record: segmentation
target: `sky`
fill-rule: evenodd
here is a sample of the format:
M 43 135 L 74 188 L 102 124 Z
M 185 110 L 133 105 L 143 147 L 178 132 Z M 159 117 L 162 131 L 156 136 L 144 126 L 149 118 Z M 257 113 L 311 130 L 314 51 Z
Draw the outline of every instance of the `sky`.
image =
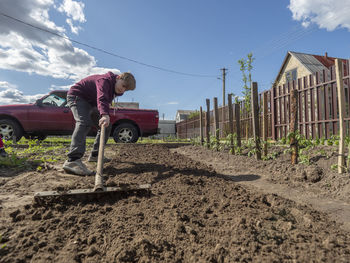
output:
M 83 1 L 63 0 L 0 0 L 0 105 L 8 104 L 31 103 L 52 90 L 67 89 L 84 77 L 94 74 L 129 72 L 133 73 L 137 82 L 135 90 L 127 92 L 119 98 L 120 102 L 138 102 L 142 109 L 158 109 L 160 119 L 174 120 L 177 110 L 199 110 L 200 106 L 206 108 L 205 100 L 218 97 L 219 106 L 223 104 L 223 92 L 222 67 L 227 69 L 225 91 L 242 97 L 243 83 L 238 60 L 246 57 L 251 51 L 254 57 L 252 73 L 252 80 L 258 83 L 259 92 L 270 89 L 288 51 L 292 51 L 319 55 L 323 55 L 327 52 L 329 56 L 350 59 L 350 0 L 213 0 L 130 0 L 126 1 L 114 0 L 87 0 Z

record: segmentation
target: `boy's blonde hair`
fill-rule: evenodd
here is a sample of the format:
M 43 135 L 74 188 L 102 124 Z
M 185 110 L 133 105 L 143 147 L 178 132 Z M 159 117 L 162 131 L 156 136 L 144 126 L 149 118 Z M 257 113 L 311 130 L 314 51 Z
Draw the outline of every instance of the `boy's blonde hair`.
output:
M 119 75 L 119 77 L 120 79 L 125 81 L 126 82 L 127 90 L 134 90 L 136 87 L 136 81 L 134 77 L 131 73 L 127 72 L 125 72 Z

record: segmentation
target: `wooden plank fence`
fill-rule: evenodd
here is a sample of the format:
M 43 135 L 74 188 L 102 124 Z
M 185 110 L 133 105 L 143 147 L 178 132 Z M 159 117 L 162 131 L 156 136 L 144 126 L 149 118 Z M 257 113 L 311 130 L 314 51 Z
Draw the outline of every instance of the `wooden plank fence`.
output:
M 331 68 L 299 79 L 281 86 L 273 87 L 269 90 L 264 91 L 259 94 L 259 101 L 258 105 L 259 113 L 259 122 L 263 124 L 263 97 L 267 96 L 267 137 L 271 139 L 276 140 L 286 137 L 289 131 L 289 124 L 291 115 L 290 108 L 290 96 L 291 90 L 298 90 L 298 126 L 299 132 L 309 139 L 324 138 L 328 139 L 333 135 L 338 135 L 339 131 L 339 116 L 337 92 L 337 86 L 335 66 Z M 349 65 L 350 60 L 342 60 L 342 78 L 345 97 L 345 113 L 344 115 L 346 136 L 350 136 L 350 109 L 349 107 L 350 95 L 349 89 L 350 85 L 350 74 Z M 195 138 L 200 136 L 200 119 L 199 115 L 191 119 L 180 122 L 176 124 L 177 134 L 178 138 L 185 139 Z M 251 113 L 247 112 L 245 105 L 245 101 L 239 101 L 239 118 L 240 136 L 243 138 L 253 138 L 253 126 Z M 226 138 L 230 133 L 229 106 L 218 107 L 219 138 Z M 210 117 L 209 130 L 210 135 L 215 135 L 214 113 L 212 108 L 209 112 Z M 234 133 L 237 133 L 237 115 L 233 113 L 233 127 Z M 203 111 L 202 118 L 203 125 L 207 126 L 207 111 Z M 260 134 L 264 134 L 263 125 L 259 125 Z M 203 128 L 203 136 L 207 137 L 208 130 Z M 235 109 L 238 105 L 232 104 L 233 112 L 237 112 Z M 214 105 L 214 100 L 209 104 Z

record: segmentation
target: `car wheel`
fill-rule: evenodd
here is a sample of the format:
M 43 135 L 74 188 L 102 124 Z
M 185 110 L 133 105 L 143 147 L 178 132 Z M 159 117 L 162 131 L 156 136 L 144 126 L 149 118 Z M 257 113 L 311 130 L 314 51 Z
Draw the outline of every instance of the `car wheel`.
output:
M 116 143 L 135 143 L 138 139 L 138 133 L 137 129 L 134 125 L 127 123 L 123 123 L 125 124 L 121 124 L 116 127 L 113 133 L 113 137 Z
M 12 140 L 15 138 L 16 141 L 18 141 L 22 138 L 23 134 L 23 130 L 22 129 L 18 123 L 12 120 L 7 119 L 3 119 L 1 120 L 0 121 L 0 135 L 6 140 Z

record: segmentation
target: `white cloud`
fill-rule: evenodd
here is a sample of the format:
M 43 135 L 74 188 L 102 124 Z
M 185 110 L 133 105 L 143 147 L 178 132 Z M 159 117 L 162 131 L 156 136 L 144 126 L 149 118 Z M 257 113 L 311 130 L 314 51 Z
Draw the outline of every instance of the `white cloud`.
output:
M 85 7 L 84 3 L 77 1 L 68 0 L 64 0 L 62 4 L 57 8 L 58 11 L 67 15 L 69 18 L 66 19 L 67 24 L 69 25 L 72 32 L 72 33 L 77 34 L 80 29 L 81 31 L 81 27 L 77 26 L 74 26 L 73 23 L 72 19 L 77 22 L 83 23 L 86 22 L 85 16 L 84 13 L 84 7 Z
M 350 9 L 350 0 L 290 0 L 290 4 L 288 7 L 291 11 L 293 15 L 293 20 L 301 21 L 303 26 L 306 27 L 313 23 L 317 24 L 321 28 L 326 28 L 329 32 L 341 27 L 346 28 L 350 31 L 350 17 L 349 13 Z
M 106 73 L 108 71 L 119 72 L 119 70 L 106 68 L 97 67 L 96 59 L 83 49 L 74 47 L 71 41 L 34 28 L 4 16 L 0 15 L 0 68 L 3 69 L 18 71 L 64 79 L 71 79 L 73 83 L 90 74 Z M 34 26 L 65 36 L 65 28 L 56 24 L 54 21 L 50 20 L 49 13 L 50 8 L 54 8 L 54 0 L 0 0 L 0 11 Z M 64 0 L 61 6 L 62 12 L 75 21 L 82 22 L 86 22 L 83 10 L 84 3 L 68 0 Z M 71 30 L 77 33 L 79 28 L 74 26 L 71 22 Z
M 77 27 L 73 25 L 73 23 L 71 19 L 66 19 L 67 24 L 70 26 L 72 33 L 77 34 L 78 34 L 78 31 L 82 29 L 80 28 L 82 27 L 78 26 Z
M 171 105 L 178 105 L 180 103 L 178 102 L 169 102 L 166 104 Z
M 13 84 L 11 84 L 6 81 L 0 81 L 0 89 L 4 89 L 13 88 L 13 89 L 17 88 L 17 86 Z
M 82 23 L 86 21 L 83 9 L 84 9 L 84 3 L 77 1 L 68 0 L 64 0 L 62 4 L 59 6 L 58 11 L 66 13 L 66 14 L 74 20 Z
M 0 105 L 17 104 L 29 103 L 33 103 L 38 99 L 45 95 L 45 94 L 28 95 L 24 95 L 20 90 L 18 90 L 16 85 L 9 83 L 5 81 L 0 81 Z

